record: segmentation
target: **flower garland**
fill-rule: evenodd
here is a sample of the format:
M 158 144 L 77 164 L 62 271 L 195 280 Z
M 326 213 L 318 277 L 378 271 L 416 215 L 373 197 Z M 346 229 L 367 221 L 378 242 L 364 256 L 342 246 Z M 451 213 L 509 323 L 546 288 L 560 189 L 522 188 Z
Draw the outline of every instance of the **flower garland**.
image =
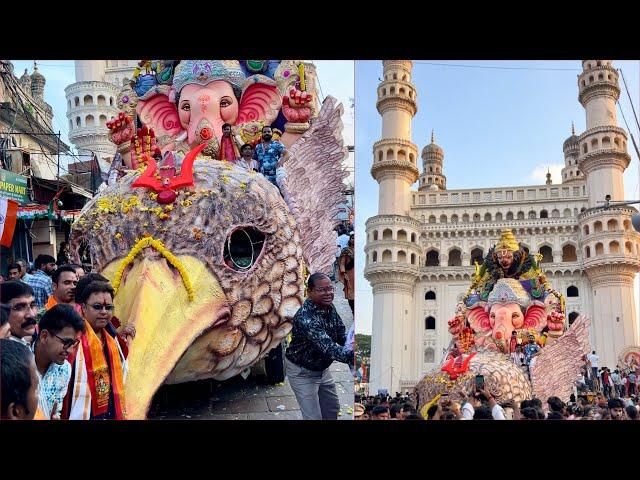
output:
M 152 247 L 162 255 L 173 267 L 177 269 L 181 276 L 190 301 L 194 301 L 194 292 L 187 272 L 183 264 L 170 252 L 166 248 L 161 241 L 154 239 L 150 235 L 137 242 L 126 257 L 122 261 L 115 275 L 113 283 L 114 294 L 117 294 L 122 278 L 124 271 L 129 264 L 133 262 L 136 256 L 144 249 L 148 247 Z

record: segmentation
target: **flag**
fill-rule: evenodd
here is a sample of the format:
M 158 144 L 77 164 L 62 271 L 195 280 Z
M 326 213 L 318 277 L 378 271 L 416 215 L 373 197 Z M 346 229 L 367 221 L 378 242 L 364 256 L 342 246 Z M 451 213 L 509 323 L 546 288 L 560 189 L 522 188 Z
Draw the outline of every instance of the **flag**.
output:
M 17 219 L 18 203 L 9 199 L 0 197 L 0 238 L 1 236 L 0 244 L 8 248 L 11 247 L 14 232 Z

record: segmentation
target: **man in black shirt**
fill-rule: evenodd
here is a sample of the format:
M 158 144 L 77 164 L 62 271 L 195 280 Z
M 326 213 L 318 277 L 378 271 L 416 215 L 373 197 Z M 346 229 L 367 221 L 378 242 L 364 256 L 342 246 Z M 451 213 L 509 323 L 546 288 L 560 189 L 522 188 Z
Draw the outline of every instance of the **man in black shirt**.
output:
M 350 364 L 354 362 L 353 346 L 345 346 L 346 339 L 345 326 L 332 303 L 334 298 L 334 287 L 328 276 L 321 273 L 314 273 L 308 278 L 308 298 L 293 318 L 292 341 L 286 352 L 286 369 L 290 384 L 295 394 L 304 419 L 336 419 L 340 407 L 335 385 L 328 367 L 335 361 Z

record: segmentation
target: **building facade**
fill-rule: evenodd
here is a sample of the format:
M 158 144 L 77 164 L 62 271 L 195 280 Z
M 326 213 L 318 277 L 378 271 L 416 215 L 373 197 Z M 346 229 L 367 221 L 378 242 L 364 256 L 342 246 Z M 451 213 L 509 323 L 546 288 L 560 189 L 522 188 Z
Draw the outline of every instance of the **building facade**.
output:
M 69 125 L 69 139 L 77 148 L 80 154 L 88 154 L 95 153 L 99 160 L 102 168 L 106 168 L 115 154 L 116 146 L 108 140 L 108 130 L 105 123 L 118 115 L 116 100 L 117 96 L 124 84 L 128 83 L 138 62 L 134 60 L 80 60 L 75 62 L 75 70 L 76 82 L 65 88 L 65 92 L 67 103 L 67 117 Z
M 609 60 L 584 60 L 578 81 L 579 99 L 586 112 L 586 130 L 578 137 L 574 132 L 563 144 L 565 162 L 561 184 L 553 184 L 549 173 L 546 184 L 491 188 L 448 190 L 443 170 L 445 155 L 432 134 L 431 143 L 422 149 L 419 174 L 417 148 L 411 141 L 411 121 L 417 110 L 417 90 L 411 81 L 412 61 L 389 60 L 383 62 L 383 78 L 378 87 L 377 109 L 382 117 L 382 138 L 373 145 L 372 175 L 380 185 L 378 214 L 366 221 L 365 274 L 373 289 L 373 312 L 370 392 L 386 389 L 391 393 L 410 389 L 429 370 L 437 366 L 451 341 L 446 324 L 472 281 L 475 262 L 481 263 L 489 248 L 497 243 L 503 228 L 511 228 L 516 237 L 528 250 L 542 254 L 541 265 L 555 289 L 566 297 L 567 324 L 583 313 L 591 319 L 591 344 L 601 358 L 602 365 L 614 367 L 623 348 L 640 344 L 640 335 L 633 288 L 634 275 L 640 270 L 640 236 L 631 226 L 631 216 L 637 211 L 629 207 L 604 208 L 601 203 L 608 194 L 613 201 L 625 200 L 622 176 L 630 161 L 627 151 L 627 133 L 617 125 L 615 103 L 620 93 L 617 72 Z M 418 181 L 417 191 L 411 188 Z

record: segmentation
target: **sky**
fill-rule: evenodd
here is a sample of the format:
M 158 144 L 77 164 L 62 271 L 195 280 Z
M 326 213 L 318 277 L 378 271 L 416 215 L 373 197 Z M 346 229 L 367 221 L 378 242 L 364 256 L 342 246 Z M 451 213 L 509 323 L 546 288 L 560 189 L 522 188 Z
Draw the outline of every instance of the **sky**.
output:
M 454 189 L 525 185 L 543 185 L 548 167 L 554 183 L 561 183 L 560 171 L 564 165 L 562 144 L 571 134 L 571 122 L 575 123 L 576 134 L 580 135 L 585 129 L 585 111 L 578 101 L 577 75 L 581 72 L 581 61 L 438 61 L 414 61 L 412 79 L 417 91 L 418 111 L 412 122 L 412 140 L 420 152 L 430 141 L 431 131 L 435 129 L 435 140 L 444 150 L 443 172 L 447 178 L 447 188 Z M 378 213 L 378 185 L 371 175 L 372 145 L 381 138 L 381 118 L 375 107 L 377 87 L 383 75 L 382 61 L 357 61 L 355 67 L 356 93 L 356 276 L 356 332 L 370 334 L 372 321 L 372 300 L 371 286 L 362 273 L 365 263 L 365 220 Z M 622 69 L 637 113 L 640 114 L 640 61 L 614 61 L 614 67 Z M 632 161 L 624 175 L 625 196 L 627 200 L 640 200 L 638 159 L 630 137 L 627 146 Z M 640 136 L 626 92 L 620 79 L 622 90 L 619 103 L 640 149 Z M 625 124 L 618 108 L 618 124 L 629 133 L 629 128 Z M 636 277 L 636 296 L 640 289 Z M 418 168 L 422 174 L 421 158 Z
M 350 99 L 354 97 L 354 70 L 352 61 L 341 61 L 311 60 L 316 66 L 316 71 L 322 93 L 320 101 L 327 95 L 332 95 L 343 105 L 345 112 L 343 116 L 344 129 L 343 134 L 345 145 L 353 145 L 354 139 L 353 122 L 353 113 Z M 46 77 L 45 94 L 45 101 L 53 107 L 53 129 L 56 133 L 60 130 L 62 141 L 73 148 L 68 138 L 68 120 L 66 116 L 67 104 L 64 89 L 69 85 L 75 82 L 75 68 L 73 60 L 36 60 L 39 72 Z M 12 60 L 15 75 L 19 78 L 27 67 L 29 74 L 33 73 L 33 60 Z M 349 169 L 353 172 L 353 166 Z

